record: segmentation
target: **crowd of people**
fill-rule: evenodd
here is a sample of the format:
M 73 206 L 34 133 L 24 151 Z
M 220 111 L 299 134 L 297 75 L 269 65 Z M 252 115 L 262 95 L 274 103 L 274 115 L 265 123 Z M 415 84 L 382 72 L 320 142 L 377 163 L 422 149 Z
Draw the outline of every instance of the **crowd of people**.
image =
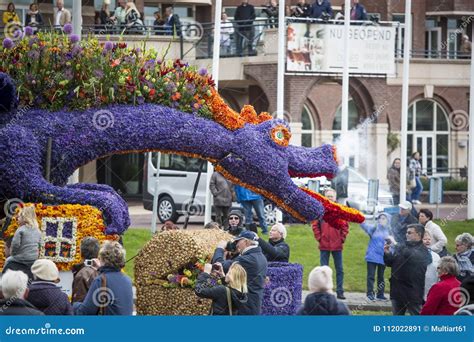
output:
M 448 241 L 442 229 L 432 221 L 434 215 L 427 208 L 416 212 L 410 201 L 399 203 L 399 213 L 392 215 L 383 212 L 361 224 L 361 229 L 370 237 L 365 258 L 367 265 L 367 301 L 389 301 L 385 294 L 385 268 L 391 268 L 390 285 L 390 297 L 393 315 L 403 315 L 407 312 L 413 315 L 445 315 L 474 313 L 473 297 L 474 269 L 474 237 L 469 233 L 460 234 L 455 240 L 456 251 L 450 256 L 446 247 Z M 0 315 L 133 315 L 133 295 L 131 279 L 120 270 L 125 266 L 125 250 L 119 242 L 107 241 L 100 246 L 97 239 L 90 237 L 83 238 L 80 247 L 82 262 L 73 266 L 72 294 L 70 300 L 58 285 L 60 272 L 53 261 L 38 258 L 41 235 L 33 206 L 24 206 L 17 215 L 19 227 L 12 238 L 4 242 L 6 259 L 1 282 Z M 212 299 L 212 315 L 257 315 L 261 313 L 264 288 L 267 281 L 268 262 L 290 262 L 290 252 L 286 227 L 280 223 L 273 225 L 268 233 L 268 240 L 257 234 L 252 215 L 249 219 L 238 210 L 229 210 L 234 195 L 228 182 L 215 173 L 211 185 L 215 197 L 222 196 L 219 222 L 206 223 L 205 229 L 223 229 L 233 235 L 233 240 L 219 242 L 210 262 L 198 277 L 195 289 L 196 296 Z M 320 264 L 310 272 L 308 280 L 309 293 L 298 311 L 298 315 L 349 315 L 350 311 L 344 302 L 343 265 L 343 245 L 349 233 L 349 226 L 339 229 L 322 220 L 312 222 L 312 229 L 320 250 Z M 466 305 L 460 309 L 455 291 L 469 293 Z M 329 266 L 329 258 L 332 253 L 336 271 L 336 290 L 333 294 L 332 270 Z M 163 225 L 161 232 L 179 230 L 176 224 L 169 221 Z M 336 200 L 336 191 L 328 187 L 323 194 L 330 200 Z M 240 201 L 254 201 L 253 197 L 241 196 Z M 253 206 L 244 204 L 243 209 L 252 211 Z

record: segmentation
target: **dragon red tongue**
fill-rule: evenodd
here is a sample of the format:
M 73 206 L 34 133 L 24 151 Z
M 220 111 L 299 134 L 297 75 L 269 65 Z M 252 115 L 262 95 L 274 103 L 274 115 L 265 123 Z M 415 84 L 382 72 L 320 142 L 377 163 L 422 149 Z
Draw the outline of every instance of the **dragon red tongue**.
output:
M 323 204 L 325 211 L 323 219 L 334 227 L 341 228 L 344 226 L 346 221 L 358 223 L 364 222 L 365 218 L 358 210 L 347 207 L 337 203 L 331 201 L 326 198 L 318 193 L 306 188 L 300 188 L 310 196 L 314 198 Z

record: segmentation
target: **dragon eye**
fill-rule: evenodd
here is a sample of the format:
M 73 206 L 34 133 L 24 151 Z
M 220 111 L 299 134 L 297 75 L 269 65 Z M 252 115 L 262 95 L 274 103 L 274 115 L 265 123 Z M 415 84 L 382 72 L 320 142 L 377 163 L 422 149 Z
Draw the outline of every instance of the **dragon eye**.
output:
M 280 125 L 278 125 L 271 130 L 271 137 L 274 142 L 281 146 L 288 146 L 291 135 L 290 131 L 284 126 Z

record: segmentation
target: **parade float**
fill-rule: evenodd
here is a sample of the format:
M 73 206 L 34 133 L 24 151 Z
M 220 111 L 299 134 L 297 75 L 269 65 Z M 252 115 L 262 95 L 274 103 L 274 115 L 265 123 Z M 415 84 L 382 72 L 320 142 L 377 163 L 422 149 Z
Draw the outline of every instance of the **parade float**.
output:
M 115 154 L 160 151 L 205 159 L 227 178 L 264 196 L 290 215 L 303 222 L 323 218 L 334 226 L 340 226 L 343 221 L 363 222 L 364 218 L 359 212 L 328 200 L 316 192 L 295 186 L 290 177 L 334 177 L 338 171 L 336 152 L 332 145 L 311 148 L 289 145 L 291 134 L 288 123 L 265 113 L 257 114 L 252 106 L 245 106 L 239 114 L 231 109 L 217 93 L 211 75 L 204 69 L 198 69 L 180 60 L 168 61 L 152 49 L 128 47 L 126 43 L 99 42 L 93 36 L 83 40 L 71 33 L 72 29 L 68 24 L 62 33 L 37 33 L 26 26 L 23 39 L 4 39 L 0 51 L 0 176 L 0 194 L 11 203 L 31 203 L 35 204 L 42 233 L 42 257 L 53 259 L 61 269 L 68 269 L 79 260 L 79 248 L 82 237 L 92 235 L 101 239 L 119 239 L 131 224 L 127 204 L 117 192 L 106 184 L 68 184 L 68 178 L 80 167 L 98 158 Z M 12 235 L 17 227 L 14 219 L 2 228 L 4 238 Z M 6 207 L 7 214 L 13 215 L 15 208 Z

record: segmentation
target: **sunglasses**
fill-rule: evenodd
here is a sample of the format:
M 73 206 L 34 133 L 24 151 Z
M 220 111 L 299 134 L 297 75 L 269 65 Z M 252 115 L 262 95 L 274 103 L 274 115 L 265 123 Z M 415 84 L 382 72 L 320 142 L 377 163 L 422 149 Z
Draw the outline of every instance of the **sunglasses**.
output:
M 232 216 L 234 217 L 229 217 L 229 220 L 239 220 L 239 217 L 238 217 Z

